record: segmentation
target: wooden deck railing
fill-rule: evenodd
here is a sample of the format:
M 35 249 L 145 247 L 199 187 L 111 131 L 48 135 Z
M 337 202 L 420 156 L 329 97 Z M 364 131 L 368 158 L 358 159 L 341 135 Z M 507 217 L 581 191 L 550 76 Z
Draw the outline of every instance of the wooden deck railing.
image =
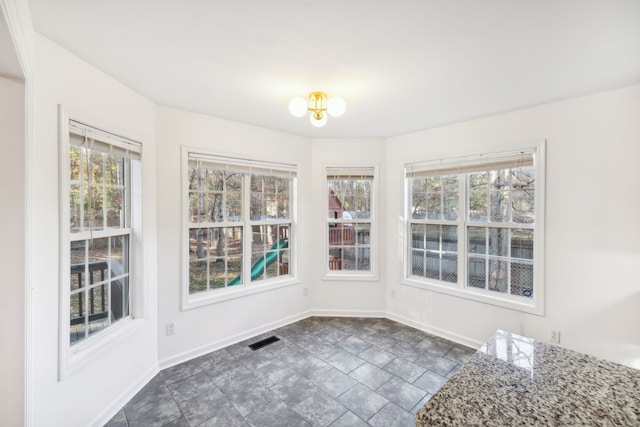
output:
M 355 244 L 355 232 L 354 227 L 350 225 L 337 224 L 334 226 L 329 226 L 329 246 L 338 244 L 343 245 L 343 244 L 350 245 Z
M 99 286 L 100 291 L 96 292 L 97 288 L 93 288 L 89 290 L 89 300 L 88 304 L 89 314 L 89 322 L 105 318 L 108 316 L 107 304 L 106 302 L 108 297 L 105 284 Z M 105 280 L 108 269 L 108 265 L 106 261 L 89 262 L 89 285 Z M 78 316 L 70 318 L 70 324 L 75 325 L 84 323 L 85 319 L 84 306 L 84 292 L 78 293 Z M 85 264 L 75 264 L 71 266 L 71 275 L 77 275 L 78 285 L 81 289 L 88 285 L 83 282 L 83 273 L 85 273 Z M 99 274 L 99 279 L 95 279 Z

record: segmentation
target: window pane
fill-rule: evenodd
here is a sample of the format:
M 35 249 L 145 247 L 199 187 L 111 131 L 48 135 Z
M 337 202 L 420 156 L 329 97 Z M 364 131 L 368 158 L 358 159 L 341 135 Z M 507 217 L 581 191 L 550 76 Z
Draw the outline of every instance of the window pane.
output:
M 459 180 L 458 175 L 447 175 L 441 177 L 442 185 L 442 191 L 451 193 L 453 192 L 457 193 L 459 190 Z
M 471 256 L 468 260 L 467 272 L 468 276 L 467 281 L 467 286 L 477 288 L 486 289 L 486 260 L 483 258 L 471 258 Z
M 196 258 L 201 259 L 205 258 L 205 245 L 208 249 L 209 244 L 209 240 L 208 233 L 206 229 L 189 229 L 189 248 L 190 254 L 194 254 Z
M 278 276 L 278 258 L 281 254 L 281 250 L 287 247 L 288 241 L 289 225 L 274 224 L 272 225 L 252 226 L 252 274 L 251 276 L 253 281 L 271 278 Z
M 489 193 L 490 201 L 489 199 L 490 221 L 493 222 L 506 222 L 509 220 L 508 213 L 508 193 L 504 191 L 500 190 L 494 190 Z
M 502 170 L 492 170 L 488 172 L 489 178 L 489 185 L 492 190 L 501 190 L 509 186 L 509 169 L 504 169 Z
M 214 258 L 210 260 L 210 284 L 209 282 L 210 289 L 223 288 L 226 286 L 227 279 L 225 258 Z
M 227 242 L 227 255 L 242 255 L 242 227 L 230 227 L 225 229 Z
M 412 203 L 411 208 L 411 212 L 412 218 L 417 219 L 421 219 L 425 218 L 426 214 L 426 191 L 425 193 L 426 182 L 424 178 L 415 178 L 411 180 L 411 199 Z
M 457 252 L 458 248 L 457 242 L 458 242 L 457 230 L 457 226 L 446 226 L 442 226 L 442 250 L 444 251 Z
M 259 220 L 265 218 L 265 204 L 264 195 L 261 193 L 253 193 L 252 191 L 251 198 L 251 220 Z
M 487 228 L 483 227 L 468 227 L 467 230 L 468 241 L 468 245 L 467 249 L 468 253 L 479 254 L 486 254 L 486 238 Z
M 429 193 L 427 197 L 427 215 L 428 219 L 442 219 L 442 193 L 435 192 L 433 193 Z
M 70 166 L 70 175 L 69 177 L 70 181 L 78 181 L 86 179 L 85 149 L 77 146 L 71 146 L 69 154 Z
M 128 265 L 128 258 L 127 254 L 128 250 L 128 244 L 129 236 L 115 236 L 111 238 L 111 254 L 110 265 L 112 273 L 112 277 L 127 274 L 129 270 Z
M 342 249 L 342 269 L 346 271 L 353 271 L 357 270 L 356 266 L 355 251 L 353 247 L 347 247 Z
M 70 205 L 70 228 L 71 232 L 81 231 L 82 227 L 81 218 L 82 220 L 82 189 L 81 185 L 73 184 L 70 187 L 69 201 Z
M 426 244 L 425 238 L 426 236 L 426 226 L 421 224 L 411 224 L 412 248 L 420 248 L 424 249 Z
M 90 335 L 100 331 L 109 325 L 108 312 L 109 314 L 109 304 L 107 292 L 108 285 L 102 285 L 88 291 L 89 299 L 89 308 L 90 312 L 89 314 L 88 331 Z
M 265 214 L 268 218 L 273 219 L 277 217 L 277 198 L 275 193 L 264 193 Z
M 124 220 L 123 203 L 124 189 L 107 189 L 106 199 L 107 205 L 107 226 L 110 227 L 120 228 L 125 227 Z
M 457 259 L 457 255 L 442 255 L 442 280 L 445 281 L 455 283 L 457 282 L 457 270 L 458 266 Z
M 471 192 L 484 192 L 488 190 L 489 176 L 488 172 L 484 171 L 473 173 L 468 174 L 469 188 Z
M 243 283 L 241 275 L 242 271 L 242 255 L 239 256 L 232 256 L 228 257 L 227 262 L 227 275 L 228 281 L 227 285 L 231 286 Z
M 342 270 L 342 251 L 340 248 L 330 247 L 329 250 L 328 260 L 328 264 L 329 270 Z
M 441 230 L 439 225 L 435 225 L 428 224 L 426 227 L 426 249 L 436 251 L 440 251 L 440 234 Z
M 533 191 L 535 187 L 535 171 L 534 167 L 523 167 L 519 168 L 513 168 L 511 171 L 511 185 L 514 190 L 518 190 Z
M 225 220 L 232 222 L 237 222 L 242 220 L 242 194 L 238 192 L 227 192 L 226 195 L 225 216 Z
M 85 247 L 86 241 L 76 241 L 70 243 L 70 253 L 71 275 L 70 282 L 71 290 L 78 289 L 86 285 L 85 272 Z
M 200 189 L 199 169 L 194 167 L 190 167 L 188 170 L 188 175 L 189 191 L 196 191 Z
M 508 279 L 508 272 L 507 267 L 508 263 L 504 261 L 489 259 L 488 289 L 494 291 L 505 293 L 508 291 L 507 281 Z
M 528 297 L 533 297 L 533 265 L 526 263 L 514 263 L 511 264 L 511 294 Z
M 443 207 L 443 218 L 446 220 L 458 220 L 458 201 L 459 201 L 457 192 L 444 192 Z
M 288 249 L 284 250 L 279 251 L 278 258 L 279 275 L 285 275 L 289 274 L 289 265 L 290 253 Z
M 225 180 L 225 189 L 227 192 L 238 193 L 242 193 L 242 183 L 244 175 L 240 173 L 236 173 L 226 172 Z
M 495 256 L 508 257 L 509 255 L 509 230 L 501 228 L 488 228 L 489 246 L 489 255 Z
M 123 277 L 122 279 L 114 280 L 111 284 L 111 309 L 110 313 L 112 322 L 128 316 L 129 312 L 129 305 L 128 300 L 129 296 L 128 291 L 128 277 Z
M 224 190 L 225 176 L 225 172 L 211 168 L 201 168 L 201 178 L 203 183 L 202 190 L 209 192 L 221 192 Z
M 85 304 L 87 300 L 86 295 L 86 291 L 81 291 L 76 293 L 71 294 L 70 299 L 70 343 L 73 344 L 84 339 L 85 337 L 85 317 L 86 309 Z
M 423 277 L 425 276 L 425 265 L 424 267 L 425 259 L 425 255 L 424 251 L 413 250 L 411 253 L 411 274 Z
M 89 168 L 90 178 L 93 184 L 98 184 L 104 182 L 104 178 L 103 157 L 102 153 L 98 151 L 89 150 L 89 159 L 90 157 Z
M 261 280 L 265 279 L 265 255 L 262 251 L 257 253 L 253 253 L 251 259 L 252 264 L 251 271 L 251 280 L 254 281 Z
M 205 259 L 199 259 L 195 260 L 191 260 L 189 264 L 189 294 L 200 292 L 207 291 L 207 279 L 208 275 L 207 268 L 207 263 Z
M 357 270 L 362 271 L 370 271 L 370 248 L 366 247 L 360 247 L 356 248 L 357 254 L 357 259 L 358 261 L 357 266 Z
M 442 191 L 441 181 L 441 177 L 439 176 L 429 176 L 425 178 L 425 181 L 426 187 L 425 191 L 430 194 Z
M 203 193 L 204 201 L 205 212 L 206 217 L 202 219 L 206 222 L 221 222 L 224 220 L 223 211 L 223 192 L 216 192 L 214 193 Z
M 357 224 L 355 227 L 356 235 L 356 239 L 357 245 L 370 245 L 371 225 L 369 224 Z
M 511 256 L 512 258 L 533 260 L 533 230 L 529 229 L 513 229 L 511 237 Z
M 469 220 L 472 221 L 487 221 L 488 215 L 488 201 L 489 191 L 475 191 L 471 190 L 468 198 Z
M 440 279 L 440 258 L 438 254 L 426 253 L 426 266 L 425 277 L 438 280 Z
M 535 208 L 534 199 L 534 190 L 529 191 L 512 191 L 511 198 L 512 221 L 518 223 L 533 223 L 534 221 Z
M 103 197 L 104 191 L 102 187 L 94 186 L 90 188 L 90 199 L 87 199 L 88 204 L 88 208 L 85 212 L 85 227 L 90 227 L 96 230 L 101 230 L 104 226 L 104 202 Z
M 198 193 L 197 191 L 189 191 L 189 221 L 192 223 L 196 223 L 204 221 L 204 213 L 202 218 L 200 218 L 200 211 L 204 212 L 203 201 L 202 193 Z
M 107 265 L 109 245 L 108 246 L 109 238 L 96 238 L 89 242 L 88 262 L 89 264 L 89 283 L 91 284 L 103 281 L 107 278 L 107 273 L 108 265 Z
M 121 186 L 125 185 L 124 178 L 124 165 L 125 159 L 121 156 L 105 153 L 103 155 L 104 162 L 105 176 L 105 184 L 112 186 Z

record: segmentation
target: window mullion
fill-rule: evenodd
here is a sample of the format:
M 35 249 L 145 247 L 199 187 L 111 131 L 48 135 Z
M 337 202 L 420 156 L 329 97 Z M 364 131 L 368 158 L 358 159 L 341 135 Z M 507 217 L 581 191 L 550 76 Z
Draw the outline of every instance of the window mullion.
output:
M 243 229 L 242 268 L 242 278 L 243 286 L 248 286 L 251 284 L 252 246 L 252 223 L 250 219 L 251 199 L 251 174 L 243 174 L 242 177 L 243 192 L 242 199 L 242 214 L 243 220 L 242 225 Z
M 468 186 L 468 176 L 465 174 L 460 174 L 458 180 L 458 200 L 459 206 L 457 223 L 458 225 L 458 280 L 457 287 L 463 289 L 467 283 L 467 264 L 468 260 L 467 247 L 467 230 L 466 221 L 468 217 L 468 206 L 467 199 L 469 195 Z

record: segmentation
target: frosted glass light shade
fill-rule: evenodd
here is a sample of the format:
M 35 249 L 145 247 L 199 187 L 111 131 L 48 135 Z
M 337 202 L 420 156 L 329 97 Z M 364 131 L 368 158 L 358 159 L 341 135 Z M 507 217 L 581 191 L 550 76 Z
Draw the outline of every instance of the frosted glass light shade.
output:
M 323 127 L 327 122 L 327 115 L 325 114 L 323 114 L 321 119 L 317 120 L 317 118 L 316 120 L 313 113 L 311 114 L 310 115 L 310 121 L 313 126 L 318 127 Z
M 300 97 L 295 97 L 290 101 L 289 106 L 289 110 L 294 117 L 301 117 L 306 114 L 308 110 L 308 106 L 307 102 L 304 98 Z
M 346 104 L 344 100 L 340 97 L 333 97 L 328 100 L 327 107 L 327 112 L 333 117 L 338 117 L 344 114 L 346 108 Z

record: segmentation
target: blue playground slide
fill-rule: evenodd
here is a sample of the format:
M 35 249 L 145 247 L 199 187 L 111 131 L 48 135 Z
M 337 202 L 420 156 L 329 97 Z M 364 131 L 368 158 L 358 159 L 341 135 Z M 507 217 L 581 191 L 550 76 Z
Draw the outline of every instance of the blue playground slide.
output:
M 251 280 L 255 280 L 262 275 L 265 269 L 278 259 L 278 252 L 274 251 L 277 249 L 284 249 L 288 247 L 288 241 L 282 238 L 275 242 L 270 248 L 272 252 L 269 252 L 267 256 L 259 259 L 252 265 L 251 272 Z M 241 275 L 239 275 L 233 279 L 229 282 L 227 286 L 231 286 L 236 285 L 241 283 Z

